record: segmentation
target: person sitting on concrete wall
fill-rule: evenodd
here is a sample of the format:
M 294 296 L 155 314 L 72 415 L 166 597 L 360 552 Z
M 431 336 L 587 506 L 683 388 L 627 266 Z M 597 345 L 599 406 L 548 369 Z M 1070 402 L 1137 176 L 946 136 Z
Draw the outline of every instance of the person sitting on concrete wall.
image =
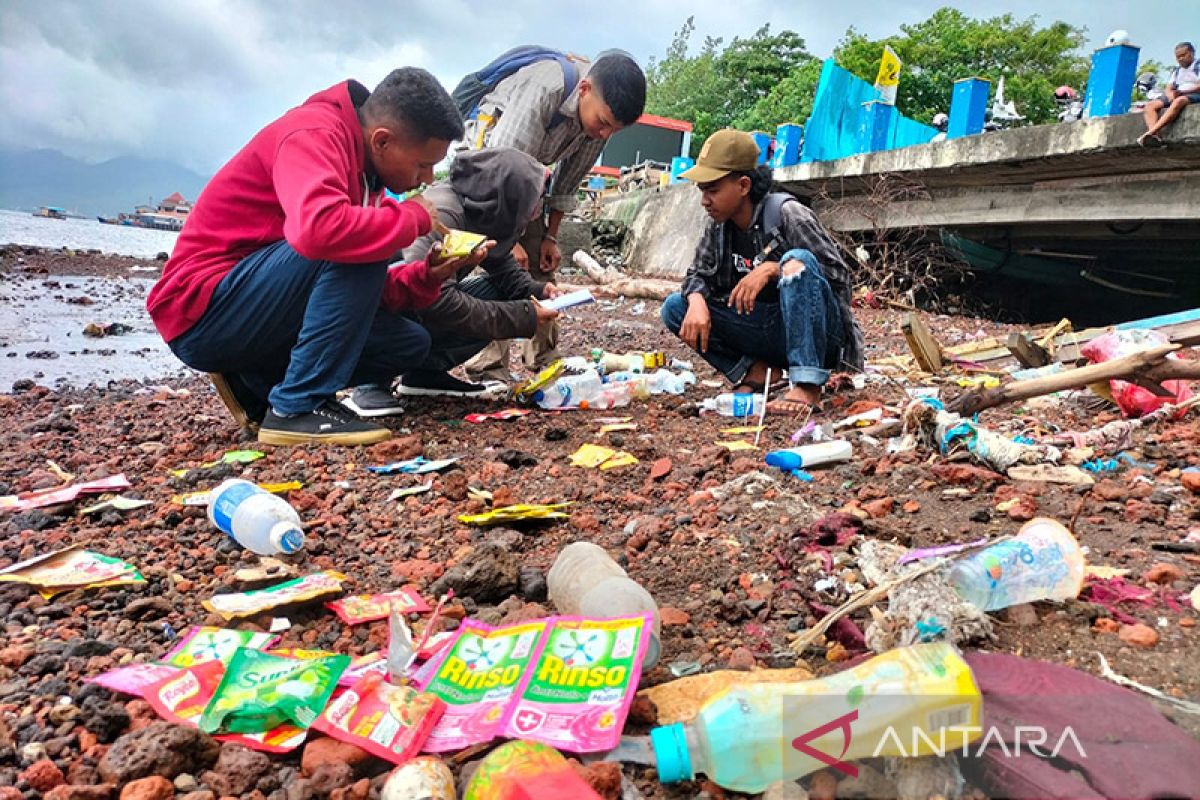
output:
M 661 313 L 665 325 L 731 381 L 737 392 L 763 392 L 769 366 L 784 371 L 791 385 L 783 397 L 768 404 L 768 413 L 795 414 L 817 405 L 832 369 L 863 368 L 863 337 L 850 309 L 851 293 L 849 270 L 835 244 L 810 210 L 789 194 L 772 191 L 771 170 L 757 165 L 758 149 L 753 137 L 741 131 L 721 130 L 706 140 L 696 165 L 681 176 L 698 184 L 704 209 L 711 217 L 680 290 L 666 298 Z
M 577 206 L 576 196 L 582 179 L 596 162 L 610 136 L 636 121 L 645 107 L 646 79 L 639 65 L 628 55 L 614 50 L 602 54 L 592 63 L 579 57 L 543 58 L 521 68 L 499 81 L 479 102 L 475 113 L 467 115 L 465 145 L 472 149 L 508 147 L 527 153 L 555 170 L 548 188 L 547 215 L 537 215 L 512 251 L 538 282 L 552 282 L 562 260 L 557 238 L 562 217 Z M 500 340 L 489 346 L 466 366 L 471 379 L 510 380 L 508 342 Z M 557 324 L 542 325 L 524 349 L 523 358 L 528 368 L 540 369 L 557 358 Z
M 400 194 L 432 178 L 433 169 L 464 130 L 461 115 L 446 91 L 430 73 L 413 67 L 392 71 L 372 93 L 356 81 L 346 81 L 320 92 L 265 127 L 212 178 L 189 215 L 169 261 L 147 300 L 148 313 L 174 353 L 191 368 L 211 373 L 219 395 L 242 427 L 258 427 L 258 441 L 274 444 L 367 444 L 390 438 L 389 429 L 359 419 L 336 402 L 335 394 L 350 384 L 382 379 L 425 357 L 431 344 L 427 331 L 414 321 L 379 309 L 389 271 L 388 262 L 395 253 L 431 230 L 436 217 L 431 204 L 422 198 L 400 203 L 384 196 L 384 188 Z M 427 262 L 400 267 L 391 292 L 404 295 L 404 306 L 433 302 L 443 276 Z
M 394 391 L 401 396 L 487 396 L 492 390 L 492 385 L 462 381 L 447 371 L 467 361 L 493 340 L 532 336 L 557 318 L 559 313 L 544 307 L 532 298 L 551 299 L 562 293 L 553 283 L 536 281 L 519 264 L 512 253 L 527 224 L 540 213 L 545 169 L 536 159 L 512 148 L 497 148 L 460 154 L 451 165 L 448 179 L 430 188 L 423 196 L 435 206 L 439 220 L 449 227 L 488 235 L 495 243 L 481 263 L 484 274 L 468 277 L 474 267 L 466 267 L 444 283 L 438 300 L 414 315 L 433 337 L 430 355 L 403 373 Z M 356 387 L 346 403 L 361 416 L 370 417 L 401 413 L 404 408 L 386 383 Z M 405 262 L 421 262 L 436 243 L 438 234 L 428 234 L 403 251 Z
M 1172 72 L 1165 89 L 1166 99 L 1155 99 L 1146 103 L 1142 113 L 1148 130 L 1137 139 L 1140 146 L 1161 146 L 1163 142 L 1158 134 L 1164 128 L 1175 120 L 1189 104 L 1200 104 L 1200 64 L 1197 60 L 1194 45 L 1190 42 L 1182 42 L 1175 47 L 1175 57 L 1178 65 Z

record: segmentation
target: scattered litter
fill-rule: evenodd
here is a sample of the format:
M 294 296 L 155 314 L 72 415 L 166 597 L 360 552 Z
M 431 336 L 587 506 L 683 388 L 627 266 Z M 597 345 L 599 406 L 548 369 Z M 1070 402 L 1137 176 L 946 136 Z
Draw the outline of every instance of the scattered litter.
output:
M 264 458 L 266 453 L 250 450 L 236 450 L 227 452 L 219 459 L 201 464 L 199 469 L 209 469 L 220 464 L 246 464 Z M 176 477 L 184 477 L 192 470 L 184 468 L 171 470 L 170 474 Z
M 75 545 L 23 561 L 0 570 L 0 582 L 20 583 L 34 586 L 47 599 L 74 589 L 89 589 L 145 583 L 145 579 L 135 566 L 122 560 L 82 549 L 82 545 Z
M 697 674 L 702 671 L 702 666 L 699 662 L 693 661 L 674 661 L 669 664 L 668 668 L 672 675 L 677 678 L 685 677 Z
M 390 502 L 428 492 L 433 488 L 433 482 L 413 486 L 395 489 L 391 493 L 387 499 Z
M 1073 534 L 1058 522 L 1047 518 L 1036 518 L 1026 523 L 1015 537 L 995 544 L 959 560 L 950 572 L 950 581 L 962 597 L 984 611 L 991 611 L 1040 600 L 1063 600 L 1077 597 L 1083 585 L 1085 561 L 1083 553 Z
M 599 468 L 603 470 L 639 463 L 637 459 L 629 453 L 585 442 L 570 458 L 573 465 L 586 468 Z
M 429 736 L 424 749 L 428 752 L 442 752 L 456 750 L 487 742 L 496 737 L 502 728 L 504 713 L 523 676 L 531 674 L 529 667 L 538 654 L 537 650 L 547 626 L 545 619 L 497 628 L 467 618 L 458 628 L 454 642 L 432 669 L 432 676 L 423 687 L 425 691 L 441 698 L 447 705 L 444 715 Z
M 313 729 L 339 740 L 359 747 L 375 756 L 401 765 L 418 754 L 446 708 L 445 701 L 431 694 L 421 693 L 408 686 L 390 685 L 380 673 L 372 673 L 365 676 L 329 705 L 312 725 Z
M 234 576 L 235 580 L 244 584 L 253 584 L 292 577 L 297 574 L 296 568 L 290 564 L 270 556 L 260 557 L 258 566 L 242 568 L 235 571 Z
M 222 679 L 198 723 L 201 730 L 207 733 L 237 733 L 244 734 L 265 733 L 285 723 L 304 729 L 310 726 L 325 707 L 337 684 L 338 679 L 350 662 L 349 656 L 339 655 L 309 659 L 293 659 L 272 655 L 248 648 L 238 648 L 230 662 Z
M 93 322 L 86 324 L 82 331 L 83 335 L 90 338 L 102 338 L 110 336 L 120 336 L 131 332 L 134 330 L 131 326 L 121 323 L 114 322 L 106 323 L 100 323 Z
M 448 766 L 438 758 L 431 756 L 423 756 L 408 761 L 390 774 L 382 788 L 381 800 L 411 800 L 416 797 L 422 800 L 457 800 L 454 777 Z
M 1007 476 L 1014 480 L 1040 482 L 1080 486 L 1090 486 L 1095 484 L 1095 479 L 1083 469 L 1073 465 L 1029 464 L 1023 464 L 1010 467 L 1007 471 Z
M 175 676 L 181 672 L 179 668 L 163 664 L 149 663 L 134 663 L 110 670 L 94 677 L 85 679 L 85 682 L 97 684 L 112 691 L 144 698 L 149 687 L 155 684 Z
M 432 752 L 468 747 L 499 735 L 539 742 L 574 752 L 601 752 L 617 746 L 640 674 L 643 656 L 649 641 L 652 616 L 648 612 L 634 617 L 594 620 L 571 617 L 553 617 L 498 629 L 470 620 L 464 621 L 456 640 L 439 664 L 426 690 L 445 699 L 450 707 L 425 748 Z
M 245 592 L 214 595 L 211 599 L 202 601 L 202 605 L 209 611 L 227 620 L 247 617 L 287 605 L 314 600 L 329 594 L 342 592 L 341 582 L 346 576 L 331 570 L 326 570 L 269 587 Z
M 882 756 L 914 758 L 934 754 L 950 728 L 957 748 L 982 736 L 983 702 L 969 666 L 951 645 L 938 642 L 891 650 L 833 676 L 794 683 L 757 683 L 738 685 L 704 699 L 693 721 L 655 728 L 651 733 L 660 781 L 667 784 L 694 779 L 699 770 L 723 788 L 747 794 L 758 794 L 776 781 L 797 779 L 830 764 Z M 798 753 L 786 759 L 764 757 L 764 751 L 777 752 L 788 743 Z M 836 761 L 830 756 L 830 745 L 816 745 L 834 735 Z M 744 735 L 747 730 L 774 732 L 757 736 Z M 850 736 L 850 719 L 861 723 Z M 778 709 L 783 702 L 789 711 L 780 717 Z M 731 717 L 745 724 L 729 725 Z
M 927 440 L 935 443 L 943 454 L 952 455 L 961 450 L 967 451 L 980 462 L 1002 472 L 1019 463 L 1034 464 L 1059 461 L 1062 452 L 1052 446 L 1021 444 L 985 428 L 976 423 L 934 405 L 935 401 L 911 402 L 904 414 L 906 430 L 917 432 Z
M 197 729 L 204 711 L 211 703 L 226 673 L 226 666 L 218 661 L 209 661 L 193 667 L 178 670 L 145 688 L 142 695 L 160 717 L 169 722 Z M 218 737 L 223 741 L 241 744 L 256 750 L 280 754 L 289 752 L 302 745 L 306 737 L 306 729 L 289 723 L 284 723 L 266 732 L 240 734 L 224 734 Z
M 1126 417 L 1140 417 L 1155 411 L 1167 404 L 1177 405 L 1190 399 L 1193 395 L 1187 382 L 1182 380 L 1166 380 L 1160 384 L 1169 395 L 1165 397 L 1159 396 L 1140 385 L 1119 379 L 1113 379 L 1107 382 L 1111 397 Z M 1170 340 L 1162 333 L 1152 329 L 1124 329 L 1113 331 L 1093 339 L 1080 349 L 1080 353 L 1093 364 L 1109 361 L 1168 344 Z M 1175 353 L 1167 353 L 1166 359 L 1174 360 L 1180 357 Z
M 227 665 L 239 647 L 261 650 L 267 648 L 277 637 L 269 633 L 200 626 L 193 626 L 170 652 L 162 658 L 162 663 L 176 668 L 187 668 L 211 661 L 218 661 Z
M 638 424 L 631 422 L 620 422 L 616 423 L 603 424 L 598 430 L 598 434 L 604 434 L 616 432 L 637 430 Z
M 422 474 L 442 470 L 460 461 L 459 457 L 435 460 L 427 460 L 423 455 L 412 459 L 383 465 L 366 467 L 368 470 L 376 474 L 394 474 L 398 473 L 411 474 Z
M 125 497 L 120 494 L 99 503 L 80 509 L 80 514 L 88 515 L 110 510 L 122 512 L 133 510 L 153 505 L 153 501 Z
M 719 441 L 714 444 L 725 448 L 732 452 L 738 452 L 758 449 L 754 444 L 741 440 L 736 440 L 732 441 Z
M 23 511 L 65 504 L 73 501 L 82 494 L 93 494 L 110 492 L 132 487 L 130 483 L 123 474 L 116 475 L 72 485 L 28 492 L 17 495 L 0 496 L 0 511 L 10 510 Z
M 533 413 L 531 409 L 509 408 L 493 412 L 481 413 L 473 413 L 465 415 L 464 420 L 473 424 L 478 424 L 490 420 L 497 420 L 502 421 L 519 418 Z
M 574 800 L 603 800 L 557 750 L 535 741 L 516 740 L 506 743 L 495 749 L 484 758 L 466 785 L 462 800 L 514 800 L 518 798 L 570 798 Z
M 177 505 L 188 506 L 208 506 L 212 496 L 212 489 L 176 495 L 171 498 L 171 502 Z M 256 485 L 268 492 L 274 494 L 285 494 L 291 491 L 302 489 L 304 484 L 300 481 L 291 481 L 278 483 L 260 483 Z
M 509 522 L 536 520 L 551 520 L 568 518 L 569 515 L 559 510 L 570 505 L 571 501 L 554 504 L 520 504 L 501 507 L 477 514 L 459 515 L 458 520 L 466 524 L 480 526 L 487 526 Z
M 761 425 L 750 425 L 748 426 L 737 426 L 723 429 L 719 432 L 730 435 L 742 435 L 761 432 L 765 427 Z
M 324 604 L 331 610 L 347 625 L 355 625 L 379 620 L 387 618 L 390 608 L 394 606 L 403 614 L 414 613 L 427 613 L 432 609 L 425 600 L 413 589 L 404 588 L 390 592 L 350 596 Z
M 904 565 L 912 562 L 929 558 L 942 557 L 985 546 L 989 543 L 988 537 L 984 537 L 969 543 L 954 544 L 910 550 L 902 555 L 897 561 L 896 565 Z

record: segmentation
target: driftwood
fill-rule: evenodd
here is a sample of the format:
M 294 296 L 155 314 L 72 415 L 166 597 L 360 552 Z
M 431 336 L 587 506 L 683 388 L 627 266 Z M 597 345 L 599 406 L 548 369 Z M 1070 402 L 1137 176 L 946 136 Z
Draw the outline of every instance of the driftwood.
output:
M 612 297 L 623 296 L 629 298 L 663 300 L 669 295 L 679 289 L 678 282 L 656 279 L 631 277 L 620 271 L 604 267 L 586 252 L 581 250 L 575 252 L 572 258 L 573 263 L 585 272 L 596 285 L 591 288 L 594 295 Z
M 1120 379 L 1141 385 L 1162 396 L 1170 395 L 1159 384 L 1166 380 L 1187 380 L 1200 379 L 1200 362 L 1170 359 L 1165 356 L 1180 349 L 1179 343 L 1157 347 L 1101 363 L 1010 384 L 995 388 L 969 391 L 948 404 L 948 410 L 967 416 L 992 407 L 1115 379 Z

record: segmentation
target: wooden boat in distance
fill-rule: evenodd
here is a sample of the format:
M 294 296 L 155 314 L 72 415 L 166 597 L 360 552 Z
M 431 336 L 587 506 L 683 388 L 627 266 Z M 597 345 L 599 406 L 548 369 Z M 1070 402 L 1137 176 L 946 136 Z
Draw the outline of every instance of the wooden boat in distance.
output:
M 44 206 L 33 212 L 33 216 L 55 219 L 67 219 L 67 212 L 63 209 L 59 207 Z

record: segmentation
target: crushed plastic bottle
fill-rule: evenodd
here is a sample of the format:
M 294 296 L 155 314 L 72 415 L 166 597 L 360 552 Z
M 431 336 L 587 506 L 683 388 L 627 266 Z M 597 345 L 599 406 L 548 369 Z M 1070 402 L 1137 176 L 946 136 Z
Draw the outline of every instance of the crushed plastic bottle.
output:
M 1086 567 L 1084 555 L 1077 541 L 1070 531 L 1054 519 L 1036 518 L 1024 524 L 1017 536 L 990 546 L 958 561 L 950 571 L 950 581 L 962 598 L 985 612 L 1045 599 L 1060 600 L 1075 598 L 1082 588 Z
M 548 596 L 560 613 L 593 618 L 608 618 L 628 616 L 648 611 L 653 614 L 654 621 L 650 639 L 643 662 L 643 667 L 649 670 L 657 661 L 661 651 L 660 636 L 661 625 L 657 603 L 645 588 L 636 582 L 600 547 L 589 542 L 575 542 L 562 549 L 547 575 Z
M 715 412 L 723 416 L 734 417 L 756 417 L 761 413 L 764 401 L 764 394 L 736 393 L 724 393 L 712 398 L 707 398 L 702 401 L 701 412 Z
M 564 375 L 552 383 L 534 393 L 534 401 L 540 407 L 546 409 L 579 407 L 598 397 L 603 389 L 603 380 L 595 370 L 590 369 L 577 375 Z
M 776 781 L 793 780 L 827 767 L 876 756 L 923 756 L 935 753 L 944 736 L 947 749 L 958 749 L 981 735 L 982 700 L 969 667 L 951 645 L 936 642 L 892 650 L 830 677 L 794 683 L 736 684 L 709 697 L 693 720 L 651 730 L 660 781 L 667 784 L 691 779 L 701 772 L 724 789 L 750 794 L 760 793 Z
M 242 479 L 228 479 L 211 491 L 207 512 L 210 522 L 243 547 L 261 556 L 268 556 L 297 553 L 304 545 L 304 535 L 300 518 L 294 509 L 282 498 L 270 493 L 253 483 Z

